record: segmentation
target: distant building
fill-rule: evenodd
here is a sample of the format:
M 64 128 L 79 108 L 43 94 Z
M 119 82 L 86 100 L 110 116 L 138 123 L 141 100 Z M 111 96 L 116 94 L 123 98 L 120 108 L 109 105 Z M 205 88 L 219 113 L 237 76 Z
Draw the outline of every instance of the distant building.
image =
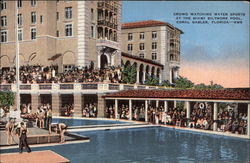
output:
M 127 53 L 138 57 L 147 59 L 152 60 L 161 64 L 164 66 L 162 74 L 162 80 L 169 80 L 172 84 L 177 77 L 178 77 L 180 65 L 180 35 L 184 33 L 179 29 L 173 26 L 168 23 L 154 20 L 147 20 L 149 21 L 144 21 L 125 23 L 122 26 L 122 51 Z M 145 66 L 143 71 L 148 71 L 150 75 L 153 73 L 157 74 L 156 70 L 152 71 L 151 67 L 148 68 L 151 70 L 146 70 Z
M 1 0 L 1 27 L 0 25 L 1 33 L 0 68 L 14 66 L 15 62 L 16 46 L 16 40 L 19 39 L 20 53 L 20 65 L 32 64 L 38 64 L 46 66 L 51 64 L 58 65 L 60 71 L 70 69 L 73 65 L 80 66 L 87 66 L 92 62 L 99 68 L 112 65 L 120 65 L 121 57 L 121 42 L 120 38 L 121 24 L 121 2 L 117 1 L 75 1 L 69 0 L 45 1 L 31 0 L 27 1 L 23 0 L 13 1 Z M 16 32 L 16 22 L 18 25 L 18 32 L 16 36 Z M 16 13 L 16 6 L 18 9 L 18 13 Z

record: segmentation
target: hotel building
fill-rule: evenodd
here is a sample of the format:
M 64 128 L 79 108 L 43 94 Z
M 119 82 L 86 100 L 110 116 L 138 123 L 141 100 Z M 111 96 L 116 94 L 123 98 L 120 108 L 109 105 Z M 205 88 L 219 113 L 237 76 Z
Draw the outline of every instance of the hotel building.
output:
M 120 90 L 141 89 L 156 89 L 160 87 L 154 86 L 138 85 L 144 83 L 146 79 L 146 74 L 158 77 L 160 81 L 173 79 L 170 74 L 176 74 L 179 67 L 180 55 L 180 35 L 182 32 L 167 23 L 156 21 L 147 21 L 121 24 L 121 1 L 77 1 L 67 0 L 53 1 L 23 0 L 13 1 L 1 0 L 1 24 L 0 68 L 8 68 L 14 66 L 17 44 L 19 48 L 20 65 L 34 65 L 38 64 L 44 66 L 57 65 L 59 72 L 67 71 L 74 66 L 89 66 L 92 61 L 96 68 L 105 68 L 109 66 L 131 65 L 135 65 L 137 70 L 136 77 L 136 84 L 131 85 L 119 83 L 62 83 L 20 84 L 21 104 L 30 104 L 34 110 L 42 104 L 51 103 L 54 115 L 62 115 L 63 111 L 62 107 L 67 104 L 74 104 L 74 116 L 81 116 L 83 107 L 90 102 L 98 105 L 98 117 L 104 117 L 104 109 L 106 101 L 103 98 L 107 93 L 116 92 Z M 8 90 L 16 92 L 16 84 L 1 84 L 0 90 Z
M 0 61 L 0 67 L 9 67 L 15 65 L 16 43 L 17 38 L 19 42 L 19 47 L 20 65 L 31 64 L 29 65 L 39 64 L 45 66 L 52 65 L 58 65 L 59 71 L 70 69 L 74 65 L 82 67 L 87 66 L 92 62 L 94 63 L 95 67 L 106 67 L 112 65 L 120 65 L 121 57 L 121 42 L 120 38 L 121 24 L 121 2 L 115 1 L 76 1 L 68 0 L 46 1 L 31 0 L 27 1 L 22 0 L 14 1 L 1 0 L 1 38 Z M 18 30 L 15 28 L 18 24 Z
M 122 26 L 122 51 L 138 57 L 148 59 L 159 63 L 164 66 L 162 73 L 162 81 L 167 80 L 173 83 L 178 76 L 179 72 L 180 64 L 180 35 L 184 33 L 179 29 L 175 27 L 168 23 L 159 21 L 151 20 L 147 20 L 149 21 L 144 21 L 125 23 Z M 157 73 L 150 66 L 148 70 L 144 66 L 143 71 L 147 71 L 148 74 Z

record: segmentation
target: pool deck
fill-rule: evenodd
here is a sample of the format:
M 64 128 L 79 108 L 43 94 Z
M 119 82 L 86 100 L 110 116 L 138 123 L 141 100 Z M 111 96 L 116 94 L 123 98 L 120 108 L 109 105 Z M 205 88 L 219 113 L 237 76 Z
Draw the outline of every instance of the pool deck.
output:
M 18 153 L 14 153 L 0 154 L 0 162 L 3 163 L 40 163 L 70 163 L 70 161 L 64 157 L 50 150 L 46 150 L 44 151 L 37 151 L 29 153 L 21 153 L 23 154 Z
M 34 147 L 51 146 L 61 145 L 65 144 L 69 144 L 80 143 L 89 142 L 89 138 L 88 137 L 80 136 L 75 134 L 65 133 L 65 142 L 63 143 L 59 143 L 60 139 L 60 136 L 54 132 L 53 131 L 50 135 L 48 130 L 43 129 L 35 127 L 30 127 L 32 128 L 28 128 L 29 133 L 28 134 L 28 141 L 35 142 L 30 144 L 30 147 Z M 19 138 L 15 135 L 11 137 L 14 139 L 11 145 L 8 145 L 7 142 L 7 136 L 5 131 L 0 131 L 0 149 L 2 150 L 7 149 L 11 149 L 18 148 Z

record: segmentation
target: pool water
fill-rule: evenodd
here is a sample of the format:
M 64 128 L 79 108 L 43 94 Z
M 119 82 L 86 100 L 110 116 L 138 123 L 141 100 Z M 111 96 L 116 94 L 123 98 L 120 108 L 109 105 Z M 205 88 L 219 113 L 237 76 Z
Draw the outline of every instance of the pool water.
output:
M 142 128 L 118 130 L 98 131 L 80 132 L 76 133 L 86 136 L 89 136 L 91 140 L 89 143 L 75 144 L 70 144 L 61 146 L 45 147 L 34 148 L 33 150 L 45 150 L 50 149 L 60 154 L 69 159 L 70 159 L 71 163 L 143 163 L 153 163 L 158 162 L 163 163 L 168 162 L 172 163 L 185 162 L 221 162 L 228 163 L 232 162 L 243 163 L 250 161 L 250 140 L 220 136 L 196 133 L 196 132 L 183 131 L 159 127 L 153 127 L 149 128 Z M 15 152 L 19 150 L 5 150 L 1 152 Z
M 113 124 L 120 124 L 131 123 L 129 122 L 116 121 L 114 120 L 115 121 L 109 120 L 96 120 L 80 119 L 65 119 L 53 118 L 52 122 L 55 123 L 64 123 L 69 126 L 77 126 L 92 125 L 98 125 Z

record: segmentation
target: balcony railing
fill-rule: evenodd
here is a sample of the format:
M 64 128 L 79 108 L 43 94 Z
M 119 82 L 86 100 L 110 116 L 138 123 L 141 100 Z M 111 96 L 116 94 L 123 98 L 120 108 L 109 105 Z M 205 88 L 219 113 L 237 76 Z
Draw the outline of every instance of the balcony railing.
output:
M 109 90 L 119 90 L 119 85 L 117 84 L 109 84 Z
M 39 89 L 42 90 L 51 90 L 52 89 L 52 85 L 50 84 L 47 84 L 43 85 L 39 85 Z
M 116 29 L 117 30 L 118 25 L 113 22 L 110 22 L 112 21 L 101 19 L 103 20 L 98 20 L 97 23 L 97 25 L 102 26 L 106 26 L 110 28 Z
M 94 89 L 94 90 L 98 89 L 98 84 L 82 84 L 81 87 L 83 89 Z
M 65 90 L 70 89 L 68 90 L 74 89 L 74 84 L 60 84 L 60 88 L 61 90 Z
M 118 7 L 116 5 L 114 6 L 106 2 L 98 2 L 97 5 L 98 8 L 104 8 L 114 12 L 117 13 L 118 9 Z
M 102 46 L 113 47 L 111 48 L 117 49 L 118 47 L 118 43 L 117 42 L 105 39 L 98 39 L 97 42 L 97 46 Z
M 0 85 L 0 91 L 10 91 L 11 89 L 11 85 Z
M 31 85 L 20 85 L 20 90 L 31 90 Z
M 122 90 L 141 89 L 158 89 L 159 87 L 160 86 L 156 86 L 136 85 L 125 84 L 115 83 L 66 83 L 68 84 L 62 83 L 47 83 L 45 84 L 21 84 L 20 87 L 20 92 L 25 91 L 25 93 L 30 92 L 34 93 L 35 92 L 39 93 L 39 91 L 44 91 L 53 93 L 54 92 L 58 92 L 58 93 L 66 91 L 67 92 L 73 92 L 71 93 L 78 92 L 83 92 L 91 90 L 95 91 L 96 93 L 101 92 L 110 92 Z M 16 90 L 16 85 L 14 84 L 0 84 L 0 91 L 10 91 L 15 92 Z M 166 87 L 162 87 L 160 88 L 166 89 Z
M 138 86 L 137 89 L 145 89 L 147 87 L 145 86 Z
M 134 89 L 134 86 L 130 85 L 124 85 L 124 90 L 129 90 Z

